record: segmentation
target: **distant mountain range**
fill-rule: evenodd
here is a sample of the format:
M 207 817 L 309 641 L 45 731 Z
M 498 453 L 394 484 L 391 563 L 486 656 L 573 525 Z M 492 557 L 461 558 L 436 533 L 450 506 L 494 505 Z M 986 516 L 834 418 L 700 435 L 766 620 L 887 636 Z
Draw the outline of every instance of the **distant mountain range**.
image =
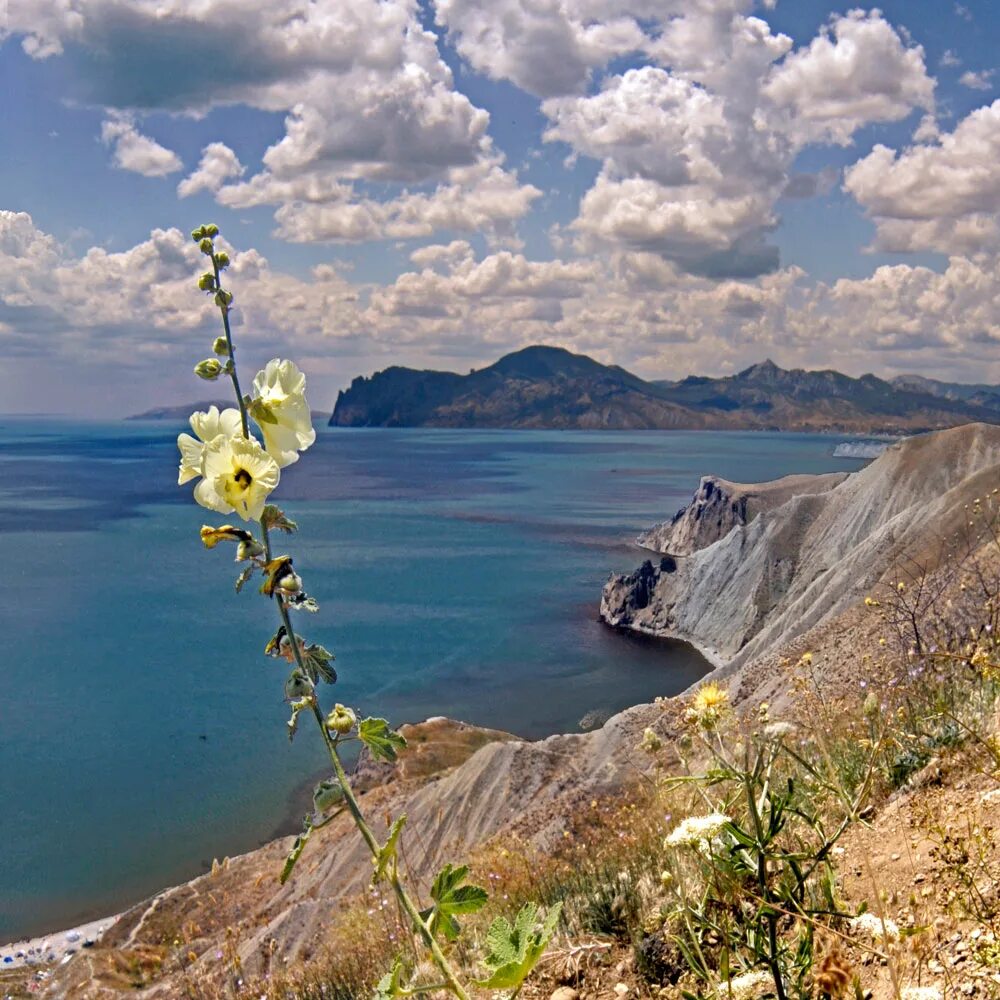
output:
M 679 381 L 646 381 L 620 367 L 603 365 L 590 358 L 555 347 L 533 346 L 505 356 L 491 366 L 465 374 L 392 367 L 368 377 L 358 377 L 337 398 L 330 425 L 357 427 L 457 427 L 627 429 L 754 429 L 867 433 L 907 433 L 949 427 L 975 421 L 1000 423 L 1000 387 L 946 383 L 917 376 L 901 376 L 887 381 L 870 374 L 855 378 L 833 371 L 784 370 L 768 360 L 725 378 L 691 376 Z

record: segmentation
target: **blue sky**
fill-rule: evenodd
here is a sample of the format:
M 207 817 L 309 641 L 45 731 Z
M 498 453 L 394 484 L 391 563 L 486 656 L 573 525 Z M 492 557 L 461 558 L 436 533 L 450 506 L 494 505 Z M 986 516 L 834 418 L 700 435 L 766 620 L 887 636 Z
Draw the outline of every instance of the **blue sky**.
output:
M 295 357 L 310 375 L 315 405 L 325 407 L 351 378 L 394 363 L 465 369 L 531 343 L 556 343 L 654 377 L 728 373 L 768 355 L 785 365 L 1000 381 L 995 347 L 1000 334 L 1000 118 L 993 49 L 1000 17 L 986 2 L 902 1 L 864 9 L 800 0 L 427 0 L 201 0 L 12 0 L 0 29 L 0 123 L 7 138 L 0 152 L 0 338 L 9 361 L 0 375 L 0 410 L 71 409 L 104 416 L 205 395 L 189 374 L 215 333 L 211 309 L 192 286 L 200 261 L 185 233 L 202 221 L 216 221 L 231 246 L 240 338 L 247 365 L 281 354 Z

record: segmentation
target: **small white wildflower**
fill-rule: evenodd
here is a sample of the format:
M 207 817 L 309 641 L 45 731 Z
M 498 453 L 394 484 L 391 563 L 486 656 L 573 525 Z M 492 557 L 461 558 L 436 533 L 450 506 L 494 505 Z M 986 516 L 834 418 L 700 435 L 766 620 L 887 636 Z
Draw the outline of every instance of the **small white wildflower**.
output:
M 663 845 L 667 848 L 686 846 L 700 848 L 704 845 L 709 843 L 718 836 L 729 821 L 729 817 L 721 813 L 714 813 L 704 816 L 696 816 L 685 818 L 666 838 Z
M 902 1000 L 943 1000 L 942 992 L 937 987 L 929 986 L 911 986 L 902 988 L 901 995 Z
M 851 929 L 874 940 L 897 941 L 901 935 L 898 925 L 890 919 L 883 920 L 875 914 L 870 912 L 865 912 L 848 921 Z
M 775 721 L 766 726 L 764 732 L 766 737 L 772 739 L 777 739 L 795 732 L 795 727 L 792 723 L 785 721 Z
M 719 985 L 716 991 L 716 996 L 722 1000 L 756 1000 L 761 994 L 769 991 L 773 992 L 774 986 L 774 980 L 769 972 L 762 970 L 757 970 L 745 973 Z

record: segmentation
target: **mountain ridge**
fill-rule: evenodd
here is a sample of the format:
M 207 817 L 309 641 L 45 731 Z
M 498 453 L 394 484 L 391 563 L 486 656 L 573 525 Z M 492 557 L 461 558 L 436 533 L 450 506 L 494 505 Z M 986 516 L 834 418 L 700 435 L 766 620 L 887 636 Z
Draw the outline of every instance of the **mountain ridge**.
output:
M 536 345 L 506 355 L 489 366 L 465 374 L 394 366 L 367 377 L 359 376 L 339 394 L 329 422 L 331 426 L 370 427 L 481 427 L 523 429 L 676 429 L 830 431 L 853 433 L 909 433 L 953 427 L 972 421 L 1000 423 L 1000 388 L 994 397 L 988 387 L 941 383 L 908 375 L 885 381 L 869 372 L 857 378 L 832 370 L 783 369 L 768 358 L 727 377 L 692 376 L 676 381 L 647 381 L 619 366 L 604 365 L 587 356 L 556 347 Z

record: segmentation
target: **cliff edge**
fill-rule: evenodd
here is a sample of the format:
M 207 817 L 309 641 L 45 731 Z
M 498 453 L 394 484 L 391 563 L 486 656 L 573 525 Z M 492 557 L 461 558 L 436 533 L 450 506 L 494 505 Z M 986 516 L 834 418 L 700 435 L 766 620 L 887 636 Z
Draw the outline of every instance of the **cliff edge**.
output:
M 648 562 L 632 573 L 613 576 L 602 590 L 601 616 L 609 625 L 689 640 L 730 671 L 772 650 L 861 600 L 869 589 L 908 560 L 932 569 L 942 541 L 963 523 L 963 503 L 989 492 L 1000 475 L 1000 427 L 979 423 L 899 441 L 863 470 L 844 476 L 793 477 L 753 488 L 704 479 L 692 504 L 666 525 L 646 535 L 656 549 L 670 549 L 670 557 Z

